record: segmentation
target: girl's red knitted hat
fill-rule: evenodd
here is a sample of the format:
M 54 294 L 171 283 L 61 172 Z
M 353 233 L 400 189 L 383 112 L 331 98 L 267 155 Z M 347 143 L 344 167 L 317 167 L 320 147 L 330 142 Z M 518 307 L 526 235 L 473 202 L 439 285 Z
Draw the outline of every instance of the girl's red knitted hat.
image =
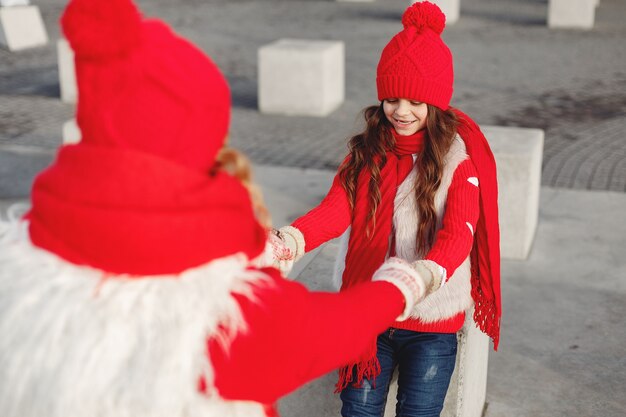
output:
M 241 252 L 251 258 L 259 254 L 264 246 L 266 231 L 256 220 L 248 192 L 239 180 L 222 171 L 214 172 L 215 158 L 225 141 L 230 117 L 230 92 L 226 81 L 215 64 L 194 45 L 173 33 L 165 23 L 157 20 L 144 20 L 131 0 L 71 0 L 62 18 L 63 31 L 74 51 L 78 90 L 77 121 L 82 133 L 81 143 L 62 147 L 52 165 L 37 177 L 33 186 L 29 232 L 33 243 L 75 264 L 91 266 L 114 274 L 145 275 L 175 274 L 225 256 Z
M 402 18 L 404 29 L 392 38 L 390 42 L 383 49 L 377 70 L 377 77 L 378 99 L 383 100 L 387 98 L 404 98 L 432 104 L 444 110 L 448 109 L 453 91 L 453 60 L 451 52 L 441 38 L 441 34 L 445 27 L 445 16 L 435 4 L 426 1 L 415 3 L 406 10 Z

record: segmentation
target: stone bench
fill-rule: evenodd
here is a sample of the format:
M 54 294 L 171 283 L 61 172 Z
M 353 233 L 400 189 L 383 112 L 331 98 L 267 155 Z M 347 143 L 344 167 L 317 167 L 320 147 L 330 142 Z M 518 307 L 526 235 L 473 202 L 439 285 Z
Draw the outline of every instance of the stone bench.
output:
M 11 51 L 17 51 L 33 47 L 42 46 L 48 43 L 48 37 L 38 6 L 25 5 L 29 2 L 16 2 L 15 0 L 9 1 L 5 0 L 0 3 L 0 45 Z
M 258 49 L 258 92 L 259 108 L 262 113 L 272 114 L 316 116 L 325 116 L 332 112 L 344 101 L 345 91 L 345 60 L 344 43 L 340 41 L 326 41 L 281 39 Z
M 501 254 L 504 259 L 526 259 L 530 251 L 537 226 L 544 134 L 543 130 L 522 128 L 491 126 L 482 126 L 481 129 L 489 141 L 497 163 L 499 195 L 499 215 L 501 238 Z
M 446 25 L 451 25 L 458 21 L 460 14 L 460 0 L 429 0 L 438 6 L 442 11 L 446 17 Z M 413 0 L 409 2 L 412 4 L 423 0 Z
M 77 89 L 77 85 L 75 71 L 74 53 L 70 46 L 69 42 L 65 39 L 59 39 L 57 42 L 57 61 L 58 65 L 61 100 L 67 103 L 76 103 L 78 94 Z
M 595 7 L 599 4 L 599 0 L 549 0 L 548 15 L 548 26 L 551 28 L 569 28 L 590 29 L 594 27 L 595 11 Z

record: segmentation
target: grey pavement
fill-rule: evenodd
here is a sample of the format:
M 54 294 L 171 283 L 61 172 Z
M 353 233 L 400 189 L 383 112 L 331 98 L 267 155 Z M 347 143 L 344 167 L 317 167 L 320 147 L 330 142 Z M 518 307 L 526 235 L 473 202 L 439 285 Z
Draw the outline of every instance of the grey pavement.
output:
M 392 35 L 401 29 L 400 17 L 409 0 L 379 0 L 371 3 L 293 0 L 139 0 L 146 15 L 162 18 L 212 56 L 228 77 L 233 93 L 232 143 L 248 153 L 256 164 L 333 170 L 345 153 L 347 138 L 361 127 L 360 109 L 375 103 L 375 68 L 381 49 Z M 546 130 L 543 170 L 543 185 L 579 189 L 626 191 L 626 47 L 626 0 L 600 0 L 593 31 L 547 29 L 547 0 L 461 0 L 461 20 L 445 29 L 444 38 L 454 52 L 456 78 L 453 102 L 482 124 L 536 127 Z M 326 118 L 271 116 L 260 114 L 257 109 L 257 50 L 261 46 L 284 37 L 343 40 L 346 45 L 346 102 Z M 48 46 L 16 53 L 0 50 L 0 152 L 9 144 L 53 150 L 61 143 L 61 124 L 72 116 L 73 106 L 60 103 L 55 41 L 61 36 L 57 23 L 66 0 L 34 0 L 41 9 L 51 41 Z
M 547 29 L 547 0 L 463 0 L 460 20 L 443 34 L 455 56 L 456 81 L 453 103 L 484 124 L 542 128 L 546 130 L 539 223 L 534 245 L 527 261 L 503 261 L 504 316 L 501 349 L 490 357 L 486 417 L 625 416 L 626 404 L 623 393 L 626 380 L 626 206 L 626 0 L 600 0 L 593 31 Z M 408 0 L 382 0 L 366 3 L 303 0 L 140 0 L 146 15 L 161 17 L 212 56 L 228 77 L 233 91 L 232 143 L 251 156 L 276 225 L 285 225 L 315 205 L 327 191 L 333 171 L 344 154 L 346 138 L 360 127 L 359 110 L 375 101 L 375 67 L 381 48 L 400 27 L 400 16 Z M 58 22 L 64 0 L 33 0 L 41 9 L 51 42 L 48 46 L 16 53 L 0 50 L 0 210 L 17 201 L 27 201 L 33 176 L 51 161 L 61 141 L 61 124 L 73 115 L 73 106 L 60 102 L 55 41 L 60 38 Z M 261 46 L 282 37 L 342 40 L 346 42 L 346 103 L 326 118 L 269 116 L 258 113 L 256 106 L 256 50 Z M 327 375 L 288 396 L 281 404 L 282 416 L 321 417 L 338 415 L 338 397 L 331 395 L 334 375 Z M 292 275 L 312 288 L 330 290 L 329 275 L 336 247 L 333 241 L 301 261 Z

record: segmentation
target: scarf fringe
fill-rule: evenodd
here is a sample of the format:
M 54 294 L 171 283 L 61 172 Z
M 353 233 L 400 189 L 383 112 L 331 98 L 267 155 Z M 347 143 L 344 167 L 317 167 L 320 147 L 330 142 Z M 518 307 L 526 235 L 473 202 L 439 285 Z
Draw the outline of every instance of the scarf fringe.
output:
M 478 328 L 492 339 L 494 344 L 494 351 L 498 350 L 500 330 L 500 320 L 495 300 L 489 299 L 483 294 L 479 285 L 477 276 L 472 276 L 472 287 L 471 294 L 474 301 L 474 311 L 473 318 Z
M 370 380 L 375 388 L 375 379 L 381 372 L 381 366 L 375 354 L 372 358 L 365 361 L 345 366 L 339 370 L 339 379 L 335 387 L 335 393 L 339 393 L 351 383 L 359 389 L 362 385 L 364 379 Z M 356 381 L 353 381 L 355 372 L 354 370 L 356 366 Z

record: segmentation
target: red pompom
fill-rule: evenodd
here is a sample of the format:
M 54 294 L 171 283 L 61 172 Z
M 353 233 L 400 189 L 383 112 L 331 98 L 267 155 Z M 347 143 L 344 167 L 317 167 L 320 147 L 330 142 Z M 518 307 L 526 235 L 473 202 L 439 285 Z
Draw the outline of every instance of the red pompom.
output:
M 140 41 L 141 15 L 134 3 L 130 0 L 71 0 L 62 16 L 61 23 L 64 33 L 77 57 L 91 59 L 105 59 L 127 55 Z
M 442 33 L 445 27 L 445 16 L 438 6 L 428 1 L 424 1 L 422 2 L 417 2 L 410 6 L 405 12 L 402 18 L 402 22 L 405 29 L 412 26 L 416 28 L 418 32 L 422 32 L 425 28 L 429 28 L 438 34 Z

